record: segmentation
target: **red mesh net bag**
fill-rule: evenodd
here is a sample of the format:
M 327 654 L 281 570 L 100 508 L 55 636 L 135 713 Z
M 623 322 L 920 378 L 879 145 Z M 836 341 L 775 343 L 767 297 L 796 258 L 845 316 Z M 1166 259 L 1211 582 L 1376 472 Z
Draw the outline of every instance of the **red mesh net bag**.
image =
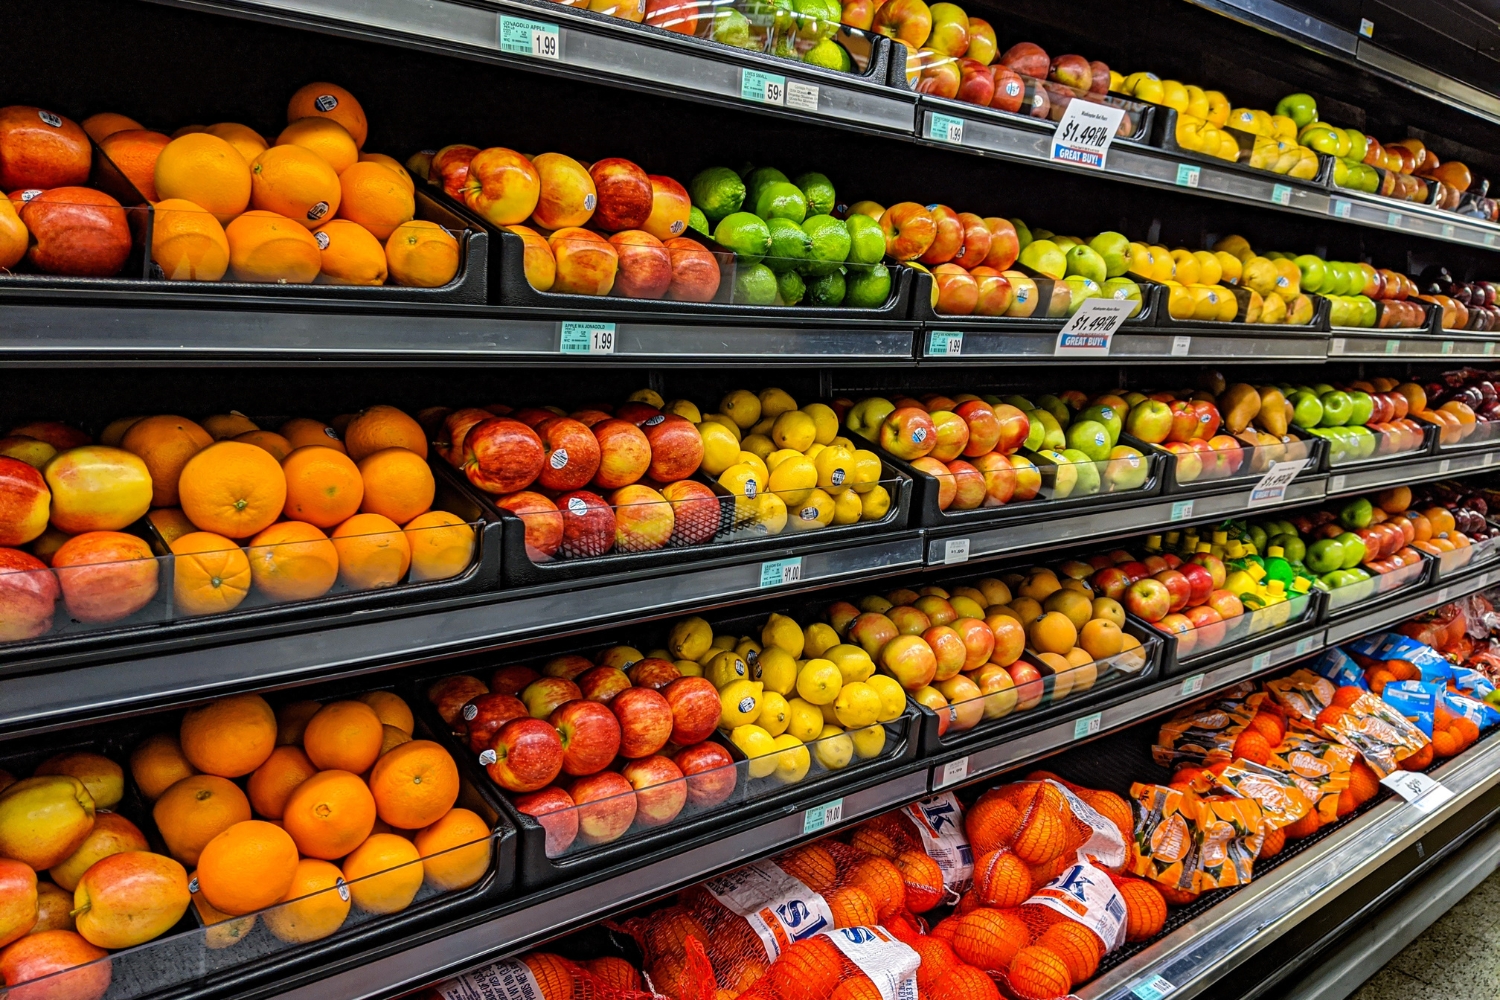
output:
M 941 904 L 955 903 L 972 881 L 973 853 L 964 830 L 964 811 L 953 793 L 944 793 L 860 824 L 849 834 L 849 844 L 856 849 L 891 861 L 901 873 L 905 886 L 906 908 L 912 914 L 926 913 Z
M 635 970 L 620 959 L 596 959 L 584 966 L 548 952 L 531 952 L 515 958 L 504 960 L 444 981 L 424 992 L 420 1000 L 659 1000 L 660 995 L 638 987 L 639 975 L 633 980 L 623 974 L 626 969 L 634 975 Z M 702 970 L 707 970 L 707 961 L 700 949 L 695 949 L 687 960 Z M 690 994 L 691 1000 L 714 1000 L 711 991 L 708 995 Z

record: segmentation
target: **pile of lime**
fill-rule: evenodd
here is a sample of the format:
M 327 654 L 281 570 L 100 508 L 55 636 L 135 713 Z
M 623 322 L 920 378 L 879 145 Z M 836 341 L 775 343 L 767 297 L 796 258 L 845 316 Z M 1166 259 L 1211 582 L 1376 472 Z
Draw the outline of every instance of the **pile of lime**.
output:
M 826 175 L 809 172 L 792 179 L 773 167 L 748 167 L 740 173 L 726 167 L 711 167 L 694 176 L 689 186 L 692 202 L 689 226 L 737 254 L 733 302 L 754 305 L 874 308 L 884 306 L 890 296 L 892 277 L 884 263 L 885 238 L 876 220 L 860 214 L 841 219 L 832 214 L 837 204 L 834 187 Z

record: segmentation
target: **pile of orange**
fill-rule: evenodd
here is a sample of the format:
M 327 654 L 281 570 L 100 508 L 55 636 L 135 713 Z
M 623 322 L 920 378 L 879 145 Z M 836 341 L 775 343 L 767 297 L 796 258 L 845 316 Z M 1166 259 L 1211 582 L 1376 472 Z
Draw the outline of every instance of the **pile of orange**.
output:
M 475 812 L 454 806 L 460 791 L 458 770 L 448 751 L 435 742 L 413 738 L 413 712 L 399 696 L 379 690 L 346 701 L 289 703 L 276 712 L 260 695 L 234 695 L 186 712 L 177 737 L 161 733 L 142 742 L 131 755 L 130 772 L 142 794 L 153 801 L 152 816 L 171 856 L 194 871 L 196 907 L 211 928 L 210 946 L 227 947 L 246 936 L 260 917 L 276 938 L 291 943 L 318 940 L 339 930 L 353 905 L 366 913 L 389 914 L 410 906 L 425 883 L 433 891 L 452 891 L 476 884 L 490 863 L 489 827 Z
M 459 265 L 458 240 L 435 223 L 415 219 L 414 181 L 403 165 L 387 155 L 362 151 L 369 130 L 365 114 L 355 96 L 333 83 L 315 82 L 300 88 L 289 101 L 286 127 L 272 142 L 239 123 L 184 126 L 168 137 L 117 113 L 97 113 L 82 124 L 113 162 L 155 206 L 152 255 L 168 280 L 267 282 L 439 287 L 453 280 Z

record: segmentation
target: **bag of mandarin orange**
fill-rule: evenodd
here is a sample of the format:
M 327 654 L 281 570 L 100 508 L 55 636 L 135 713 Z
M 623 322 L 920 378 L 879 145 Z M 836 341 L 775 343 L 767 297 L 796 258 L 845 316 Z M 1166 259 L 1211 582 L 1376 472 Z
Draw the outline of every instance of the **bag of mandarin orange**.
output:
M 913 914 L 925 913 L 942 904 L 955 902 L 972 881 L 973 853 L 964 830 L 963 808 L 953 793 L 944 793 L 871 819 L 854 828 L 849 837 L 849 844 L 859 850 L 891 860 L 901 872 L 906 890 L 906 910 Z
M 504 960 L 452 978 L 422 992 L 418 1000 L 614 1000 L 660 1000 L 660 994 L 650 991 L 633 966 L 619 958 L 597 958 L 580 964 L 548 952 L 530 952 L 513 959 Z M 706 968 L 707 961 L 700 949 L 694 948 L 687 960 Z M 712 992 L 702 996 L 682 997 L 677 1000 L 714 1000 Z

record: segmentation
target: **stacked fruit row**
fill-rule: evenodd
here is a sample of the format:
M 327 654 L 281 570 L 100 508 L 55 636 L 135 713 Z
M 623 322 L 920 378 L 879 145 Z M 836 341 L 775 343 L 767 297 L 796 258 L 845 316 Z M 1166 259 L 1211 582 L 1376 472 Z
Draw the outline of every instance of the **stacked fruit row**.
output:
M 1494 282 L 1483 280 L 1468 282 L 1455 281 L 1446 268 L 1440 265 L 1433 265 L 1422 272 L 1421 295 L 1414 290 L 1410 293 L 1416 298 L 1438 304 L 1442 309 L 1442 328 L 1457 329 L 1486 332 L 1500 328 L 1500 307 L 1495 304 L 1496 287 Z

